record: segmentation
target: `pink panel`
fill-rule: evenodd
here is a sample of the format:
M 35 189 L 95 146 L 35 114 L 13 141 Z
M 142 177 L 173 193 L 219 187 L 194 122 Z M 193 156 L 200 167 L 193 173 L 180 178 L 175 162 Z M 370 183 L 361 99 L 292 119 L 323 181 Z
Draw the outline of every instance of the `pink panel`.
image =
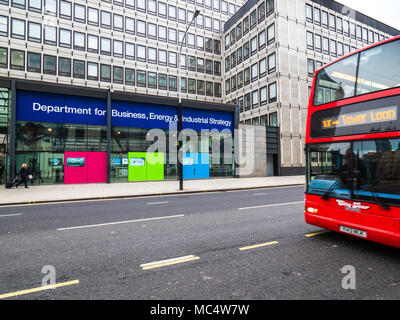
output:
M 107 178 L 107 153 L 105 152 L 87 152 L 88 163 L 87 170 L 88 173 L 87 176 L 88 183 L 105 183 Z
M 88 165 L 87 152 L 65 152 L 64 159 L 64 184 L 81 183 L 87 183 L 87 171 Z M 81 167 L 77 166 L 67 166 L 67 159 L 70 158 L 85 158 L 85 166 Z

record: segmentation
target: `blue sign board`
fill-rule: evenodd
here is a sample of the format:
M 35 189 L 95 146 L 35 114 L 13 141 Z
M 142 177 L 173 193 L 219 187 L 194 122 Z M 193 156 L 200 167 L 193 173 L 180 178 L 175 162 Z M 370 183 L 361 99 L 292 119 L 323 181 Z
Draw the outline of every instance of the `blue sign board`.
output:
M 107 121 L 106 111 L 107 107 L 106 99 L 91 98 L 85 97 L 18 90 L 17 95 L 17 120 L 24 121 L 82 124 L 97 125 L 106 125 Z M 178 118 L 177 108 L 172 106 L 122 101 L 118 101 L 112 100 L 112 126 L 168 129 L 171 122 L 177 122 Z M 233 120 L 233 113 L 229 112 L 183 108 L 183 129 L 189 128 L 198 131 L 202 129 L 216 129 L 220 131 L 226 129 L 233 131 L 234 127 Z

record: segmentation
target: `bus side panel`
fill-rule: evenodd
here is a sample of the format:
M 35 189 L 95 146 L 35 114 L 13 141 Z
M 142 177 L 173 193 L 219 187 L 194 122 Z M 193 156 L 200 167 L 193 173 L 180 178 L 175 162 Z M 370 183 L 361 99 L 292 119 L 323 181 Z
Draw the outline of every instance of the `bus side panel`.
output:
M 305 219 L 306 223 L 334 231 L 342 233 L 339 228 L 343 226 L 365 231 L 367 232 L 367 238 L 361 238 L 368 240 L 400 248 L 400 218 L 385 216 L 374 214 L 374 212 L 378 212 L 383 209 L 374 204 L 365 204 L 371 207 L 367 210 L 361 210 L 361 212 L 349 211 L 344 208 L 337 205 L 336 199 L 321 200 L 321 196 L 317 196 L 306 194 L 306 208 L 310 207 L 318 209 L 318 213 L 313 214 L 305 211 Z M 400 216 L 400 208 L 391 207 L 391 214 L 398 213 L 396 216 Z M 347 201 L 351 203 L 352 201 Z

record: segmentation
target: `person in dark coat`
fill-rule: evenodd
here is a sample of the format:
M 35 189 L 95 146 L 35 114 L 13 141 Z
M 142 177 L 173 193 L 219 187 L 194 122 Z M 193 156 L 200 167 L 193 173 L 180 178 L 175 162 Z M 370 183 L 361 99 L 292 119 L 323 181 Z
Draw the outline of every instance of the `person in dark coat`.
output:
M 21 168 L 19 172 L 20 181 L 16 184 L 16 189 L 20 184 L 24 183 L 26 189 L 27 187 L 28 189 L 27 183 L 28 179 L 28 175 L 27 164 L 25 163 L 23 163 Z

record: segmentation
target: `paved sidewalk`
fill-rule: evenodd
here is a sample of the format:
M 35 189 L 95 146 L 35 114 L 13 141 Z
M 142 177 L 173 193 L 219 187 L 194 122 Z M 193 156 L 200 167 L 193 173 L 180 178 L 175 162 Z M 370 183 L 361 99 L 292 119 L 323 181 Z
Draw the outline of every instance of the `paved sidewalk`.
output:
M 130 197 L 160 195 L 165 195 L 185 193 L 224 191 L 250 189 L 296 185 L 300 185 L 304 184 L 305 180 L 304 176 L 290 176 L 286 177 L 238 178 L 240 179 L 226 178 L 199 180 L 184 180 L 184 191 L 179 191 L 179 181 L 144 182 L 100 184 L 82 184 L 29 186 L 29 189 L 25 189 L 22 184 L 19 188 L 6 189 L 4 186 L 0 186 L 0 205 L 23 204 L 80 200 Z

